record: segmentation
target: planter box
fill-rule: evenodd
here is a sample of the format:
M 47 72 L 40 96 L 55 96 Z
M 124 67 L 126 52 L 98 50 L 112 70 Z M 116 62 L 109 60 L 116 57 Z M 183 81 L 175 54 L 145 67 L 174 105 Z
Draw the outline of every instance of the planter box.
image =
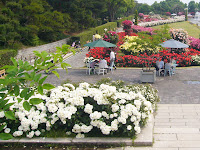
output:
M 141 83 L 154 83 L 156 80 L 156 71 L 154 70 L 146 71 L 142 70 L 141 73 L 140 77 Z

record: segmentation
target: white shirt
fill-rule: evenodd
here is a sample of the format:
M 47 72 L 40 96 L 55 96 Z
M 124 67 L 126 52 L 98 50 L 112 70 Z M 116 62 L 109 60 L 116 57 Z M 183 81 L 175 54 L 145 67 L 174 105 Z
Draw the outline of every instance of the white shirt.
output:
M 110 60 L 113 59 L 115 59 L 115 55 L 113 51 L 111 51 L 110 56 Z
M 99 67 L 102 68 L 108 68 L 107 61 L 104 59 L 99 62 Z
M 158 68 L 159 67 L 160 68 L 164 68 L 164 61 L 160 61 L 159 64 Z

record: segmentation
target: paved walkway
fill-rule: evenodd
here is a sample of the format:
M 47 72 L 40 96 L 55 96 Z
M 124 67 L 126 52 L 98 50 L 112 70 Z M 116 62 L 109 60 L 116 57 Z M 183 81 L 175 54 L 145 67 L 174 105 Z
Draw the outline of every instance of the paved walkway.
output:
M 200 115 L 199 117 L 200 111 L 200 104 L 159 104 L 158 107 L 157 114 L 155 115 L 154 132 L 154 143 L 152 147 L 132 147 L 118 148 L 108 149 L 111 150 L 164 150 L 199 150 L 200 148 Z

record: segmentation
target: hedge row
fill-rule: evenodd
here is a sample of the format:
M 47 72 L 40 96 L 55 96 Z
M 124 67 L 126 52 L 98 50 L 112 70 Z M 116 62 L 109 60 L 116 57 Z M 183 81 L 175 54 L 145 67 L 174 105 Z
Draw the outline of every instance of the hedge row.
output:
M 0 68 L 6 65 L 11 65 L 12 63 L 11 59 L 9 58 L 14 57 L 17 55 L 17 51 L 15 50 L 0 50 Z
M 117 22 L 109 22 L 107 23 L 102 25 L 91 29 L 83 32 L 75 36 L 71 37 L 71 44 L 74 41 L 80 41 L 82 47 L 87 41 L 93 40 L 92 39 L 93 35 L 96 34 L 102 34 L 106 31 L 104 31 L 105 28 L 109 30 L 107 31 L 114 30 L 117 28 Z

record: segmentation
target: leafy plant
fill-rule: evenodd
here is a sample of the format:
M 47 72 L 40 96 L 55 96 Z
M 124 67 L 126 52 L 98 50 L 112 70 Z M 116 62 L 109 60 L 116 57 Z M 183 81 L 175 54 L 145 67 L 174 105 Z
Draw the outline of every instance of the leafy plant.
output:
M 9 108 L 15 103 L 8 103 L 10 95 L 11 96 L 18 97 L 18 102 L 20 102 L 24 100 L 23 104 L 24 110 L 29 111 L 35 104 L 39 104 L 44 101 L 43 100 L 38 98 L 31 98 L 35 93 L 39 93 L 42 95 L 44 92 L 44 90 L 49 90 L 53 88 L 54 88 L 54 86 L 48 83 L 44 83 L 44 82 L 48 75 L 44 76 L 43 77 L 41 71 L 45 70 L 50 71 L 56 75 L 59 79 L 59 75 L 55 69 L 58 68 L 55 64 L 60 63 L 61 67 L 67 71 L 67 66 L 69 66 L 70 65 L 64 62 L 63 61 L 63 55 L 69 52 L 70 50 L 70 46 L 65 44 L 61 47 L 57 47 L 57 49 L 55 53 L 48 53 L 45 51 L 42 52 L 34 51 L 35 55 L 35 61 L 33 65 L 29 64 L 27 61 L 23 62 L 22 60 L 17 60 L 13 58 L 11 58 L 13 65 L 7 65 L 1 68 L 2 69 L 6 69 L 6 71 L 7 75 L 6 75 L 5 79 L 0 79 L 0 112 L 4 114 L 7 119 L 14 120 L 16 119 L 14 114 L 15 110 L 10 110 Z M 11 134 L 0 133 L 0 139 L 7 139 L 12 138 Z M 3 124 L 0 128 L 0 131 L 2 131 L 4 127 Z

